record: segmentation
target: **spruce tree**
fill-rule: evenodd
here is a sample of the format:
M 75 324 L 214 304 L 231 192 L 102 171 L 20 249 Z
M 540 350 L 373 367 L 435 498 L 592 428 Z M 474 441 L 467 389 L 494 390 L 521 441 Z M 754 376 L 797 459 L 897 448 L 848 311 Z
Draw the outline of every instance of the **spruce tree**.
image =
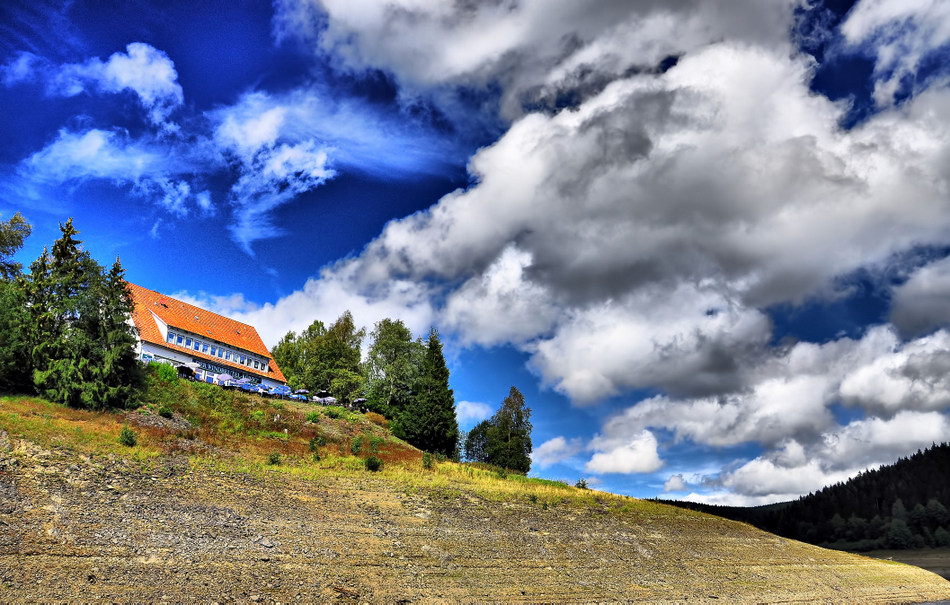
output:
M 511 470 L 526 473 L 530 470 L 532 446 L 530 434 L 533 428 L 530 422 L 531 410 L 527 407 L 523 396 L 517 388 L 512 386 L 508 396 L 503 401 L 502 406 L 493 418 L 488 432 L 487 455 L 490 463 Z
M 62 237 L 54 243 L 51 255 L 47 249 L 31 266 L 30 275 L 23 282 L 29 329 L 27 334 L 34 388 L 42 397 L 74 407 L 94 409 L 124 407 L 132 404 L 144 380 L 134 353 L 136 338 L 130 321 L 132 303 L 118 259 L 108 274 L 81 246 L 71 219 L 61 227 Z
M 455 405 L 453 391 L 449 387 L 449 372 L 442 351 L 442 346 L 437 330 L 432 327 L 427 343 L 425 356 L 422 361 L 418 377 L 413 386 L 411 398 L 398 414 L 394 426 L 394 434 L 422 450 L 440 454 L 450 457 L 454 453 L 458 437 L 458 426 L 455 414 Z

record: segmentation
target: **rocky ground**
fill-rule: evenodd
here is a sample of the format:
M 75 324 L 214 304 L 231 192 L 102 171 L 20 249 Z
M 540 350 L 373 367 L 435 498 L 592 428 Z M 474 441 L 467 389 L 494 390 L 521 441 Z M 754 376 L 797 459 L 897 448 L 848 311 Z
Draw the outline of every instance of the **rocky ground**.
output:
M 215 471 L 208 465 L 192 465 L 186 456 L 165 456 L 148 465 L 115 456 L 92 457 L 63 449 L 49 451 L 21 439 L 0 443 L 0 602 L 341 602 L 364 603 L 455 602 L 862 602 L 915 602 L 950 599 L 950 582 L 917 568 L 825 550 L 765 534 L 748 526 L 650 503 L 622 513 L 605 504 L 545 506 L 527 499 L 498 503 L 455 488 L 410 489 L 383 475 L 297 479 L 289 473 L 251 474 Z

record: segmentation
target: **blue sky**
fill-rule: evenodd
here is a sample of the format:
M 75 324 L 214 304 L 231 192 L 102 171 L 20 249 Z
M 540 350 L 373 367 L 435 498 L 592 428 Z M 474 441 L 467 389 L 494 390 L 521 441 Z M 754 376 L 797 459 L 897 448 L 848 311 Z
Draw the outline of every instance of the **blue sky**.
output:
M 385 317 L 401 318 L 420 336 L 435 324 L 444 337 L 461 423 L 466 429 L 493 412 L 515 384 L 534 411 L 534 475 L 588 483 L 618 493 L 749 505 L 792 498 L 948 438 L 950 187 L 950 7 L 929 1 L 684 0 L 680 2 L 529 0 L 476 3 L 328 0 L 257 2 L 4 2 L 0 12 L 0 218 L 21 211 L 35 227 L 19 258 L 27 264 L 58 236 L 58 224 L 72 216 L 88 248 L 103 265 L 120 256 L 130 280 L 253 324 L 271 347 L 285 333 L 348 311 L 365 327 Z

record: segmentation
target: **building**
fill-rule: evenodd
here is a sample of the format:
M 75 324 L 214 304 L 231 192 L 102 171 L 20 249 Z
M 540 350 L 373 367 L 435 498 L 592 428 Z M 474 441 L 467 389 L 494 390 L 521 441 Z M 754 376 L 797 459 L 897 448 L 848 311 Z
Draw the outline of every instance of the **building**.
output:
M 212 381 L 219 374 L 229 374 L 235 379 L 247 378 L 250 383 L 260 383 L 269 388 L 287 384 L 286 380 L 255 328 L 145 288 L 128 283 L 134 304 L 132 319 L 138 334 L 137 354 L 141 360 L 163 362 L 178 366 L 186 365 L 194 370 L 200 380 Z

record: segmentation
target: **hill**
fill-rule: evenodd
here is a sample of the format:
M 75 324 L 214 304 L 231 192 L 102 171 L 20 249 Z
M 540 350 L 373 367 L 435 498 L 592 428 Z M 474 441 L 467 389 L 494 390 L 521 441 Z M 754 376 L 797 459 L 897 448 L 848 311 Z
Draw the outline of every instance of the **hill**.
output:
M 69 601 L 366 602 L 574 602 L 650 600 L 915 602 L 950 598 L 950 583 L 918 568 L 827 550 L 771 535 L 743 524 L 679 508 L 438 460 L 425 467 L 421 453 L 389 435 L 383 420 L 337 409 L 320 409 L 173 381 L 153 384 L 151 405 L 121 414 L 76 411 L 33 398 L 9 397 L 0 400 L 0 581 L 3 602 Z M 121 445 L 117 439 L 126 422 L 136 436 L 135 446 Z M 378 454 L 383 468 L 371 473 L 362 460 Z
M 758 507 L 727 507 L 677 502 L 673 504 L 748 523 L 765 530 L 786 537 L 837 549 L 863 551 L 879 549 L 905 549 L 950 546 L 950 444 L 936 445 L 887 466 L 862 473 L 846 482 L 838 483 L 793 501 Z

